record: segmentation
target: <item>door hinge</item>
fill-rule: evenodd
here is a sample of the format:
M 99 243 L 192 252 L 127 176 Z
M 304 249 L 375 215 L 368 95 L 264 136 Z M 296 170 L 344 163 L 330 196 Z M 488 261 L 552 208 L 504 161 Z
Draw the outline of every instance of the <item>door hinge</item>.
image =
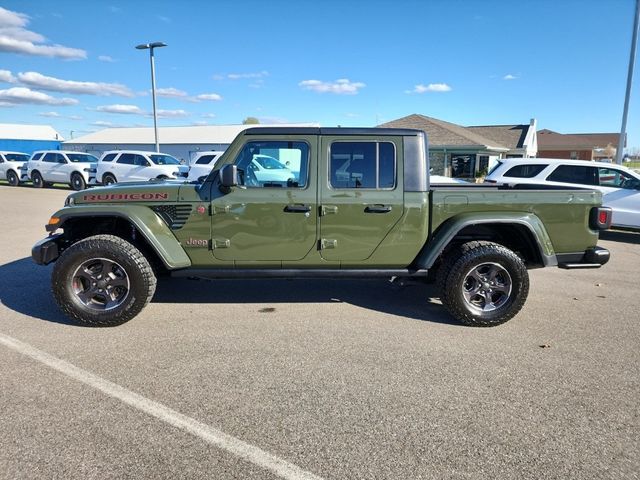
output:
M 320 207 L 320 216 L 325 216 L 331 214 L 337 214 L 338 210 L 337 206 L 328 205 L 324 205 Z
M 320 248 L 321 250 L 328 249 L 333 249 L 337 248 L 337 240 L 333 239 L 321 239 L 320 242 Z
M 230 240 L 228 239 L 213 239 L 212 242 L 212 249 L 227 248 L 231 247 L 230 246 Z

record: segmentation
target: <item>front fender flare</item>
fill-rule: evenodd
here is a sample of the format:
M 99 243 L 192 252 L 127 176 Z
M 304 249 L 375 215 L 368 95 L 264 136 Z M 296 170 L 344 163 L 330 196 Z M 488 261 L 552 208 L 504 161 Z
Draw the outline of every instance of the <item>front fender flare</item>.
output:
M 139 205 L 127 205 L 125 209 L 115 208 L 111 205 L 80 205 L 71 207 L 65 207 L 52 215 L 60 220 L 55 228 L 63 228 L 66 221 L 77 218 L 86 217 L 117 217 L 131 222 L 163 261 L 164 265 L 170 270 L 191 267 L 191 261 L 181 245 L 164 221 L 160 218 L 147 206 Z
M 422 269 L 430 269 L 447 246 L 462 229 L 468 226 L 494 224 L 507 224 L 523 226 L 527 228 L 533 237 L 544 266 L 557 266 L 557 261 L 552 242 L 540 218 L 531 213 L 494 212 L 485 214 L 471 213 L 461 214 L 450 218 L 439 227 L 433 236 L 420 251 L 414 262 L 416 267 Z

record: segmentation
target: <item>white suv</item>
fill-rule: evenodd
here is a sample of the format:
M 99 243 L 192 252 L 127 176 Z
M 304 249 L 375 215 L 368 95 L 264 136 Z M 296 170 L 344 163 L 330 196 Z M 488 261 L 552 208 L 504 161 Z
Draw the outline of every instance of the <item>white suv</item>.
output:
M 206 151 L 204 152 L 199 152 L 190 162 L 190 168 L 188 178 L 189 181 L 197 181 L 200 177 L 208 175 L 213 169 L 218 160 L 225 151 Z
M 98 160 L 95 156 L 80 152 L 56 150 L 34 152 L 27 164 L 26 174 L 23 167 L 22 181 L 30 179 L 36 188 L 41 188 L 49 184 L 57 183 L 68 184 L 75 190 L 81 190 L 95 183 L 96 164 Z
M 500 160 L 485 178 L 486 182 L 493 183 L 516 184 L 531 184 L 582 187 L 601 191 L 603 195 L 603 205 L 613 208 L 612 226 L 629 228 L 640 228 L 640 174 L 625 167 L 610 163 L 560 159 L 520 159 Z
M 108 185 L 119 182 L 146 181 L 153 179 L 187 179 L 189 167 L 180 163 L 176 158 L 166 154 L 144 151 L 127 151 L 112 151 L 104 152 L 98 163 L 96 180 L 104 185 Z
M 24 153 L 2 151 L 0 154 L 0 178 L 8 181 L 9 185 L 13 186 L 17 186 L 20 184 L 22 175 L 22 169 L 29 159 L 29 155 Z

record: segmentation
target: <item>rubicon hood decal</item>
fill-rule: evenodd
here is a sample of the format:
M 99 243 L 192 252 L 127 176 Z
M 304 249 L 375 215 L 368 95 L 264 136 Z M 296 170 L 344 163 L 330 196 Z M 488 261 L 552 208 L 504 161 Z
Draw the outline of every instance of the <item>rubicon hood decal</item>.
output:
M 84 194 L 81 199 L 85 202 L 101 202 L 124 201 L 156 200 L 169 200 L 169 193 L 163 193 L 155 192 L 153 193 L 114 193 L 92 194 Z

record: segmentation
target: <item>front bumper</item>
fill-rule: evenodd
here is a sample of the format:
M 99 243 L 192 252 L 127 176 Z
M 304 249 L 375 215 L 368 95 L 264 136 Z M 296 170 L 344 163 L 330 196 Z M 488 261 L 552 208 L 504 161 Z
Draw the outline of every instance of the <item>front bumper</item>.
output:
M 47 265 L 57 259 L 59 255 L 59 251 L 58 242 L 63 235 L 62 233 L 51 235 L 41 240 L 34 245 L 32 249 L 32 258 L 35 263 L 39 265 Z
M 610 253 L 607 249 L 596 246 L 588 249 L 584 252 L 564 254 L 557 254 L 558 266 L 559 268 L 568 269 L 593 268 L 598 268 L 607 263 L 610 258 Z

